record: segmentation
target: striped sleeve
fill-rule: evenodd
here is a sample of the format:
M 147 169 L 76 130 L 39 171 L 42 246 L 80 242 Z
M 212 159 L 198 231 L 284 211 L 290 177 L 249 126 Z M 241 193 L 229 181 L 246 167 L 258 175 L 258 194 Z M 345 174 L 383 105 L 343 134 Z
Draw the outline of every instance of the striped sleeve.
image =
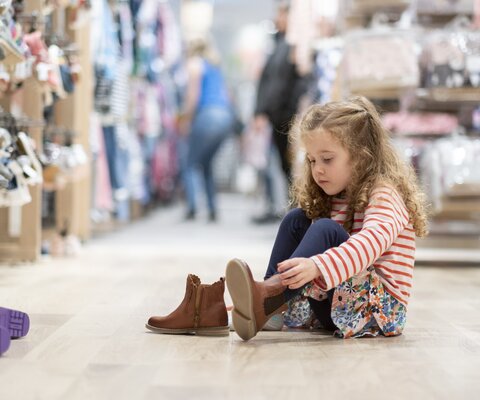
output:
M 329 249 L 323 253 L 311 257 L 319 269 L 323 279 L 318 279 L 314 282 L 323 290 L 330 290 L 346 280 L 364 270 L 374 263 L 382 254 L 388 250 L 409 222 L 408 212 L 402 199 L 395 190 L 388 188 L 381 188 L 373 192 L 364 214 L 364 219 L 362 229 L 339 246 Z

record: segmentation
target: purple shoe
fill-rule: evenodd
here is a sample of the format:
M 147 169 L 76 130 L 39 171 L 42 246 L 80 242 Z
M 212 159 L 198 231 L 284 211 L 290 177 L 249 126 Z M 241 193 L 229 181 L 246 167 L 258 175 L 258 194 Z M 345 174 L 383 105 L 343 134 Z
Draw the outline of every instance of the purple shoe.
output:
M 0 307 L 0 327 L 6 328 L 9 333 L 11 338 L 14 339 L 26 336 L 29 330 L 30 322 L 28 314 L 23 312 L 11 309 Z
M 11 342 L 9 331 L 5 328 L 1 326 L 0 327 L 0 356 L 4 353 L 9 349 L 10 345 L 10 340 Z

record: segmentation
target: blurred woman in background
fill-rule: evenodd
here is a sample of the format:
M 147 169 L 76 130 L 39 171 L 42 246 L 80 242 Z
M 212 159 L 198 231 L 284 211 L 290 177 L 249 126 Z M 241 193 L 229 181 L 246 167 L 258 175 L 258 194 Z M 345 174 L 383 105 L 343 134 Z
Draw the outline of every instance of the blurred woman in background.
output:
M 195 219 L 197 211 L 196 174 L 201 170 L 203 177 L 203 187 L 206 195 L 208 211 L 208 219 L 214 222 L 217 218 L 216 190 L 212 166 L 213 160 L 223 142 L 231 132 L 233 127 L 233 116 L 224 78 L 219 66 L 220 59 L 210 42 L 205 39 L 196 39 L 189 42 L 187 48 L 188 61 L 187 66 L 188 80 L 183 112 L 180 121 L 180 134 L 184 136 L 187 147 L 185 152 L 183 178 L 187 204 L 186 220 Z

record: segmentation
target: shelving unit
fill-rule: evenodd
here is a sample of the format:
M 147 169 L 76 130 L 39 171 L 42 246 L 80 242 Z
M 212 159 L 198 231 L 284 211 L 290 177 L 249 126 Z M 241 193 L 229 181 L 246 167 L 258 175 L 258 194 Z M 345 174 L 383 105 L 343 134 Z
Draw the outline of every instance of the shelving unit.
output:
M 82 25 L 73 27 L 69 22 L 73 20 L 72 9 L 66 4 L 45 10 L 43 0 L 30 0 L 25 3 L 24 14 L 29 15 L 36 13 L 41 20 L 48 18 L 55 33 L 65 36 L 78 49 L 81 66 L 81 79 L 75 86 L 75 91 L 66 98 L 58 101 L 54 106 L 55 124 L 75 132 L 74 143 L 81 144 L 89 157 L 89 120 L 92 107 L 92 77 L 93 73 L 90 58 L 90 28 L 88 18 Z M 21 233 L 19 237 L 10 237 L 8 233 L 9 214 L 16 211 L 11 208 L 0 208 L 0 262 L 16 263 L 37 261 L 40 255 L 42 240 L 53 232 L 42 230 L 42 185 L 29 187 L 32 201 L 21 208 Z M 82 241 L 90 238 L 90 209 L 91 173 L 90 164 L 88 163 L 63 176 L 64 185 L 46 188 L 55 191 L 55 215 L 56 225 L 54 230 L 58 233 L 67 226 L 69 233 L 78 236 Z M 44 121 L 44 100 L 41 86 L 36 77 L 32 75 L 22 83 L 22 88 L 9 95 L 4 95 L 0 101 L 0 105 L 7 111 L 18 117 L 26 117 L 35 123 L 28 130 L 29 136 L 35 141 L 37 154 L 41 154 L 42 150 Z
M 8 233 L 9 219 L 9 214 L 16 211 L 12 208 L 0 208 L 0 262 L 11 262 L 11 263 L 28 261 L 32 262 L 37 260 L 40 256 L 41 242 L 41 185 L 29 186 L 32 202 L 21 207 L 21 232 L 19 237 L 11 238 Z M 41 91 L 35 77 L 29 77 L 23 82 L 22 89 L 13 94 L 4 96 L 2 103 L 3 108 L 17 116 L 24 116 L 39 123 L 31 127 L 28 132 L 35 142 L 38 153 L 42 148 L 42 134 L 41 121 L 43 121 L 43 101 Z M 29 0 L 25 5 L 25 13 L 41 12 L 42 0 Z
M 451 249 L 480 249 L 480 185 L 455 185 L 441 199 L 441 207 L 437 209 L 431 219 L 430 236 L 418 242 L 419 247 L 425 249 L 438 249 L 447 247 Z M 430 111 L 454 113 L 458 116 L 472 113 L 474 108 L 480 106 L 480 88 L 467 87 L 453 88 L 438 87 L 430 88 L 413 87 L 404 89 L 356 91 L 349 90 L 345 77 L 340 76 L 340 82 L 344 94 L 363 94 L 379 105 L 383 110 L 396 111 L 401 110 Z M 389 21 L 400 21 L 402 12 L 407 9 L 409 1 L 391 1 L 387 2 L 371 1 L 352 1 L 345 0 L 349 7 L 344 7 L 343 21 L 339 25 L 344 27 L 342 33 L 350 29 L 363 29 L 368 30 L 367 26 L 375 13 L 384 13 Z M 437 29 L 456 18 L 455 13 L 431 13 L 421 12 L 414 15 L 413 20 L 424 28 Z M 423 135 L 413 132 L 399 136 L 428 141 L 433 141 L 446 137 L 446 135 Z M 419 251 L 419 260 L 423 262 L 438 262 L 439 258 L 435 256 L 435 251 Z M 478 257 L 472 257 L 467 251 L 464 258 L 460 250 L 456 255 L 458 263 L 465 263 L 478 262 Z M 479 135 L 466 129 L 466 135 Z M 408 12 L 416 13 L 416 8 L 412 7 Z M 353 3 L 363 5 L 360 7 L 352 7 Z
M 67 22 L 72 20 L 71 9 L 63 8 L 54 11 L 59 15 L 54 18 L 65 26 L 56 28 L 68 38 L 78 50 L 79 59 L 81 68 L 81 81 L 75 88 L 73 94 L 64 99 L 58 101 L 55 105 L 55 124 L 61 127 L 67 127 L 75 132 L 74 143 L 81 144 L 88 155 L 90 150 L 89 137 L 89 120 L 93 105 L 93 72 L 90 54 L 90 27 L 88 22 L 74 28 Z M 90 163 L 78 167 L 69 174 L 65 176 L 66 182 L 65 186 L 56 190 L 56 228 L 58 233 L 67 226 L 69 233 L 77 236 L 82 240 L 86 240 L 90 237 L 91 179 L 91 170 Z

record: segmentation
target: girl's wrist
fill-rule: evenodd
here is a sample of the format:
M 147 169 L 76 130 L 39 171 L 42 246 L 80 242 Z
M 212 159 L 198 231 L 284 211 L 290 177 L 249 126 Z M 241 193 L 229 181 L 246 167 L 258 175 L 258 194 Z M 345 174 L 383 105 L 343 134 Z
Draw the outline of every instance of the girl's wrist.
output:
M 312 258 L 309 258 L 309 260 L 312 266 L 313 266 L 314 274 L 315 274 L 314 279 L 318 279 L 316 278 L 321 277 L 321 274 L 319 269 L 316 264 Z

